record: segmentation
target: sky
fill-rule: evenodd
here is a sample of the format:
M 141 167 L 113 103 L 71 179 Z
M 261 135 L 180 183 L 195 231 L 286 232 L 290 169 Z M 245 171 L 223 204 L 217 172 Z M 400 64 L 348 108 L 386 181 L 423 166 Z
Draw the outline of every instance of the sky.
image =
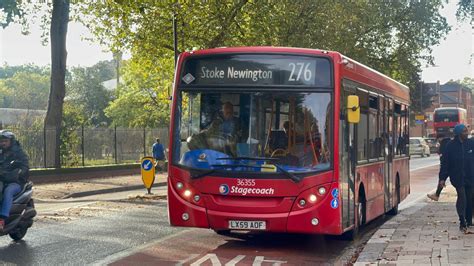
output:
M 472 28 L 468 22 L 462 24 L 458 23 L 455 17 L 456 7 L 456 1 L 451 0 L 449 4 L 441 11 L 452 27 L 452 31 L 447 36 L 445 40 L 442 40 L 438 46 L 433 47 L 433 53 L 435 60 L 435 67 L 423 67 L 422 78 L 424 82 L 435 82 L 439 80 L 442 84 L 452 79 L 457 80 L 466 77 L 474 77 L 473 58 L 471 63 L 471 56 L 474 52 L 473 33 Z M 29 63 L 40 65 L 46 65 L 50 64 L 50 47 L 41 45 L 41 31 L 38 24 L 31 25 L 30 34 L 26 36 L 21 34 L 21 26 L 13 24 L 4 29 L 0 29 L 0 65 L 6 63 L 10 65 L 19 65 Z M 109 52 L 105 52 L 106 48 L 84 39 L 84 37 L 91 36 L 91 33 L 85 27 L 78 23 L 70 22 L 68 27 L 67 44 L 68 57 L 67 62 L 68 66 L 90 66 L 102 60 L 111 60 L 113 55 Z

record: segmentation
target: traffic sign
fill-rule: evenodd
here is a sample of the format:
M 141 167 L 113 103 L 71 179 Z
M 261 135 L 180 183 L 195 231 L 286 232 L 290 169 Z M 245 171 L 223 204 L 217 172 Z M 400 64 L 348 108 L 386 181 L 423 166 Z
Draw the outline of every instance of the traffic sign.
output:
M 425 120 L 425 116 L 423 115 L 415 115 L 415 120 L 419 120 L 424 121 Z
M 153 185 L 155 178 L 155 165 L 154 158 L 152 157 L 143 157 L 141 160 L 141 171 L 142 181 L 145 187 L 148 191 L 148 194 L 151 194 L 151 188 Z

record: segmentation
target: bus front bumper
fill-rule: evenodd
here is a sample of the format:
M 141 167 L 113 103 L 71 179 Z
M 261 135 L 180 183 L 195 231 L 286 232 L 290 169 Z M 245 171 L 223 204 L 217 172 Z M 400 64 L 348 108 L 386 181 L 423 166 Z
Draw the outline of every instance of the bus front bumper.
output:
M 324 201 L 317 205 L 310 208 L 281 213 L 259 214 L 261 213 L 239 213 L 216 211 L 207 209 L 190 203 L 182 199 L 172 188 L 168 187 L 168 200 L 169 210 L 174 210 L 169 212 L 170 222 L 171 226 L 210 228 L 216 230 L 229 230 L 230 221 L 265 221 L 265 229 L 260 231 L 275 232 L 302 233 L 309 234 L 323 234 L 338 235 L 343 233 L 341 228 L 340 217 L 340 210 L 332 208 L 329 201 Z

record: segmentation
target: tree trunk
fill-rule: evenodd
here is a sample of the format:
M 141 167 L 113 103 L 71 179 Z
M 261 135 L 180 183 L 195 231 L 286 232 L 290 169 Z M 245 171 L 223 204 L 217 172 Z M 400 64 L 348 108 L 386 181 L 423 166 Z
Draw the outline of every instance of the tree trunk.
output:
M 66 38 L 69 19 L 69 8 L 70 4 L 69 0 L 53 0 L 53 6 L 50 32 L 51 48 L 51 85 L 49 97 L 47 114 L 46 114 L 44 126 L 46 136 L 47 136 L 45 145 L 46 153 L 46 166 L 50 167 L 61 168 L 60 155 L 60 141 L 63 105 L 65 94 L 65 77 L 67 53 L 66 48 Z

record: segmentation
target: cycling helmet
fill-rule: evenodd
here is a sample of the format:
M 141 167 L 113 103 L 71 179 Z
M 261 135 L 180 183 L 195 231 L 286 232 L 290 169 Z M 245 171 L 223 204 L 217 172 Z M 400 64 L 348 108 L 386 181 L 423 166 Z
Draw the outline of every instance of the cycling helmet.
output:
M 8 139 L 13 140 L 15 139 L 15 135 L 10 131 L 6 130 L 0 130 L 0 139 Z

